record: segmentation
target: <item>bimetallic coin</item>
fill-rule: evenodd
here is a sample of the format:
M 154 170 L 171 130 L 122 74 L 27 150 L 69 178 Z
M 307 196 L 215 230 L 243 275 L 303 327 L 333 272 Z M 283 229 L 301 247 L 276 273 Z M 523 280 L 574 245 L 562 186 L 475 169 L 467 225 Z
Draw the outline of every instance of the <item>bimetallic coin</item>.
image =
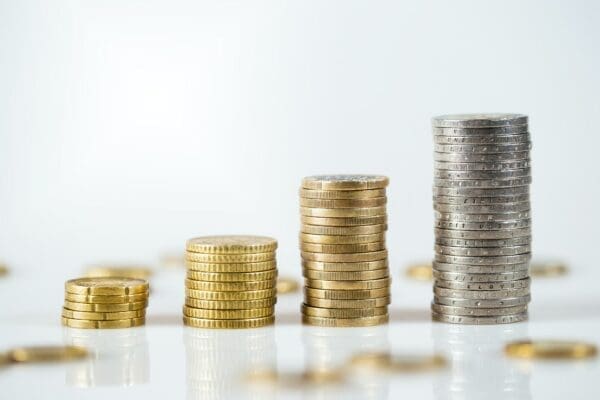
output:
M 145 317 L 122 320 L 98 321 L 92 321 L 73 319 L 62 317 L 62 321 L 63 325 L 69 327 L 73 328 L 88 329 L 111 329 L 128 328 L 133 327 L 140 326 L 145 324 Z
M 267 271 L 274 270 L 277 266 L 277 262 L 274 260 L 260 262 L 248 263 L 212 263 L 202 262 L 184 261 L 188 271 L 194 271 L 216 273 L 245 273 Z
M 456 171 L 444 169 L 434 170 L 434 178 L 440 179 L 473 180 L 499 179 L 503 180 L 510 179 L 522 178 L 531 176 L 531 168 L 524 168 L 520 169 L 499 171 Z
M 355 190 L 351 191 L 343 191 L 335 190 L 331 191 L 323 190 L 313 190 L 301 188 L 299 192 L 301 198 L 310 199 L 337 200 L 355 200 L 377 198 L 386 197 L 386 189 Z
M 503 188 L 445 188 L 433 187 L 433 196 L 453 196 L 476 197 L 502 197 L 506 196 L 508 197 L 526 194 L 529 194 L 529 185 L 524 185 L 526 186 Z
M 205 319 L 226 320 L 234 319 L 235 320 L 254 318 L 267 317 L 274 314 L 274 306 L 269 307 L 250 309 L 224 310 L 206 309 L 199 309 L 183 305 L 183 314 L 189 317 Z
M 406 270 L 406 275 L 413 279 L 424 281 L 429 281 L 433 279 L 432 270 L 432 265 L 431 261 L 426 263 L 421 263 L 417 264 L 409 265 Z
M 582 359 L 596 357 L 598 353 L 597 346 L 593 344 L 584 342 L 557 340 L 526 340 L 509 343 L 505 347 L 505 352 L 508 356 L 516 358 L 535 359 L 573 359 L 577 360 Z
M 381 279 L 364 281 L 334 281 L 318 280 L 306 279 L 306 286 L 309 288 L 332 290 L 363 290 L 374 289 L 389 288 L 391 282 L 391 278 L 385 278 Z
M 350 271 L 330 272 L 307 269 L 303 269 L 303 277 L 313 280 L 334 281 L 358 281 L 377 280 L 389 277 L 389 271 L 386 267 L 381 269 L 368 271 Z
M 531 218 L 530 211 L 526 209 L 526 211 L 484 214 L 471 214 L 447 212 L 443 212 L 434 211 L 434 217 L 439 221 L 464 222 L 500 222 Z
M 434 186 L 440 188 L 504 188 L 517 187 L 527 185 L 532 182 L 531 176 L 519 178 L 501 180 L 503 179 L 468 179 L 464 180 L 452 179 L 444 179 L 434 178 Z
M 494 317 L 512 315 L 523 313 L 527 312 L 527 305 L 519 305 L 510 307 L 498 308 L 470 308 L 431 304 L 431 308 L 434 312 L 445 315 L 467 316 L 476 317 Z
M 301 223 L 305 225 L 331 226 L 336 227 L 360 226 L 365 225 L 378 225 L 387 224 L 387 216 L 385 215 L 366 217 L 314 217 L 301 215 Z M 302 231 L 310 234 L 311 232 L 306 231 L 303 226 Z
M 270 289 L 275 287 L 276 283 L 276 279 L 265 280 L 261 281 L 241 282 L 210 282 L 185 279 L 185 287 L 190 289 L 221 292 L 236 291 L 249 291 Z
M 390 180 L 385 176 L 371 175 L 321 175 L 306 177 L 302 180 L 302 187 L 307 189 L 318 190 L 355 190 L 378 189 L 386 188 Z
M 458 281 L 436 280 L 434 284 L 436 288 L 445 288 L 459 290 L 481 291 L 502 290 L 509 290 L 529 288 L 531 282 L 529 278 L 519 280 L 502 282 L 464 282 Z
M 382 372 L 393 373 L 408 373 L 425 372 L 444 367 L 448 364 L 446 359 L 442 356 L 438 355 L 429 355 L 425 356 L 411 355 L 393 355 L 389 353 L 364 353 L 353 356 L 350 362 L 352 368 L 358 368 L 362 370 L 369 369 L 378 373 Z
M 72 319 L 81 320 L 100 321 L 121 320 L 137 318 L 145 316 L 145 309 L 136 310 L 132 311 L 114 312 L 89 312 L 75 311 L 63 308 L 62 313 L 62 317 Z
M 300 249 L 307 252 L 326 253 L 340 254 L 341 253 L 360 253 L 384 250 L 386 247 L 385 242 L 374 242 L 370 243 L 350 244 L 336 244 L 332 245 L 326 244 L 302 243 L 300 245 Z
M 309 297 L 305 297 L 304 303 L 310 306 L 324 308 L 350 308 L 350 309 L 383 307 L 389 305 L 391 301 L 391 297 L 389 296 L 371 299 L 351 300 L 338 300 Z
M 130 303 L 143 301 L 147 301 L 148 297 L 148 293 L 144 293 L 129 295 L 83 295 L 70 293 L 66 292 L 65 295 L 65 300 L 75 302 L 82 303 L 105 304 Z
M 356 244 L 380 242 L 385 242 L 386 237 L 385 233 L 379 233 L 363 235 L 320 235 L 300 233 L 299 237 L 301 243 L 330 244 L 330 245 L 347 244 Z
M 65 283 L 65 290 L 70 293 L 82 295 L 129 295 L 134 294 L 147 293 L 149 288 L 148 282 L 142 279 L 126 278 L 112 277 L 106 278 L 101 277 L 97 278 L 82 278 L 70 280 Z
M 553 277 L 560 276 L 564 275 L 568 273 L 568 269 L 566 265 L 561 262 L 556 261 L 554 262 L 548 262 L 544 263 L 542 262 L 538 262 L 532 263 L 530 269 L 530 273 L 532 277 Z
M 75 346 L 32 346 L 30 347 L 21 347 L 10 350 L 6 353 L 9 362 L 20 363 L 55 362 L 68 361 L 87 358 L 89 354 L 86 348 Z
M 99 304 L 81 303 L 69 301 L 64 301 L 64 308 L 75 311 L 94 312 L 115 312 L 132 311 L 145 309 L 148 305 L 148 301 L 143 301 L 127 303 L 117 304 L 119 303 L 105 304 Z
M 300 207 L 307 207 L 323 209 L 354 208 L 363 208 L 384 206 L 387 202 L 387 197 L 380 197 L 364 199 L 316 199 L 304 198 L 300 197 Z
M 352 208 L 320 208 L 300 207 L 300 214 L 304 216 L 313 217 L 339 218 L 362 217 L 386 216 L 386 206 L 380 206 L 378 207 Z
M 244 263 L 254 263 L 275 260 L 275 253 L 273 252 L 250 253 L 242 254 L 212 254 L 204 253 L 186 252 L 186 261 L 189 261 L 203 263 L 215 263 L 222 264 L 231 263 L 235 264 Z
M 236 291 L 217 291 L 199 290 L 187 288 L 185 290 L 185 296 L 190 298 L 202 300 L 220 301 L 224 300 L 228 301 L 251 300 L 255 300 L 274 297 L 277 293 L 275 288 L 260 290 Z
M 499 153 L 487 154 L 477 154 L 473 153 L 469 154 L 463 153 L 446 153 L 434 152 L 434 160 L 439 161 L 455 163 L 487 163 L 510 162 L 514 162 L 526 160 L 529 160 L 530 155 L 530 151 L 524 151 L 522 152 Z
M 445 288 L 434 286 L 433 291 L 436 296 L 463 299 L 486 300 L 494 300 L 507 298 L 520 297 L 530 295 L 530 291 L 529 287 L 517 289 L 497 290 L 460 290 Z
M 191 280 L 195 280 L 211 282 L 246 282 L 270 280 L 277 278 L 277 269 L 258 272 L 240 272 L 234 273 L 230 272 L 222 273 L 205 272 L 195 271 L 187 271 L 187 278 Z
M 366 308 L 358 309 L 334 309 L 314 307 L 304 304 L 302 304 L 301 311 L 303 315 L 327 318 L 338 318 L 342 319 L 347 318 L 373 317 L 375 316 L 386 315 L 388 311 L 387 307 Z
M 526 321 L 528 317 L 527 313 L 525 313 L 504 316 L 486 317 L 474 317 L 450 315 L 446 315 L 432 312 L 432 319 L 435 321 L 440 322 L 460 324 L 483 325 L 503 324 L 508 323 L 514 323 Z
M 381 250 L 372 252 L 356 253 L 328 254 L 327 253 L 301 252 L 302 259 L 308 261 L 331 262 L 358 262 L 382 260 L 387 258 L 388 254 L 387 250 Z
M 297 292 L 300 288 L 300 284 L 296 279 L 290 278 L 278 278 L 276 284 L 277 294 L 288 294 Z
M 530 295 L 520 297 L 485 300 L 462 299 L 434 296 L 434 303 L 438 304 L 458 307 L 477 308 L 496 308 L 509 307 L 527 304 L 532 300 Z
M 531 224 L 531 218 L 524 218 L 515 220 L 492 222 L 458 222 L 444 221 L 436 220 L 436 227 L 440 229 L 473 231 L 478 231 L 480 230 L 487 231 L 510 230 L 515 229 L 530 228 Z
M 335 235 L 339 236 L 348 235 L 362 235 L 384 233 L 387 229 L 387 224 L 380 224 L 356 226 L 347 226 L 343 227 L 339 226 L 327 226 L 309 225 L 303 224 L 301 227 L 301 232 L 306 234 L 327 235 Z
M 474 248 L 468 247 L 452 247 L 437 245 L 435 245 L 434 249 L 439 255 L 462 256 L 480 257 L 495 256 L 507 256 L 531 253 L 531 245 L 496 247 L 478 247 Z
M 474 206 L 497 205 L 517 203 L 529 202 L 530 198 L 529 194 L 520 194 L 522 195 L 494 197 L 476 197 L 454 196 L 433 196 L 434 205 L 443 206 L 450 205 L 459 206 Z
M 246 319 L 224 319 L 220 320 L 212 319 L 205 319 L 183 316 L 184 325 L 191 327 L 217 329 L 242 329 L 263 327 L 273 324 L 275 320 L 274 316 Z
M 516 264 L 528 262 L 531 258 L 531 254 L 523 254 L 508 256 L 477 257 L 461 256 L 450 256 L 435 254 L 435 262 L 468 265 L 493 265 Z
M 434 262 L 432 267 L 436 270 L 442 272 L 450 272 L 474 274 L 487 274 L 504 273 L 528 271 L 529 267 L 529 262 L 514 264 L 492 265 L 464 265 Z
M 147 279 L 151 276 L 153 272 L 151 268 L 140 266 L 95 266 L 87 269 L 86 274 L 87 277 L 121 277 L 143 279 Z
M 201 300 L 187 297 L 185 300 L 185 305 L 190 307 L 211 310 L 230 310 L 253 309 L 271 307 L 275 305 L 278 300 L 274 297 L 255 300 L 232 300 L 226 301 L 222 300 L 218 301 L 205 300 Z
M 438 203 L 434 199 L 434 210 L 440 213 L 449 213 L 472 214 L 485 214 L 508 213 L 512 213 L 529 211 L 531 207 L 530 201 L 526 201 L 514 203 L 506 203 L 482 205 L 462 204 L 464 205 Z
M 434 170 L 443 170 L 466 171 L 501 171 L 527 168 L 531 167 L 531 159 L 520 159 L 518 160 L 508 160 L 489 163 L 491 162 L 464 162 L 460 161 L 456 162 L 450 161 L 442 161 L 434 160 Z
M 304 293 L 306 297 L 315 298 L 335 300 L 354 300 L 371 299 L 388 296 L 390 295 L 390 288 L 386 287 L 377 289 L 353 290 L 332 290 L 316 289 L 308 287 L 304 287 Z
M 522 236 L 522 237 L 503 239 L 486 239 L 482 240 L 470 239 L 450 239 L 441 237 L 437 237 L 435 240 L 436 245 L 444 246 L 470 248 L 484 248 L 522 246 L 526 246 L 531 244 L 531 236 Z
M 267 253 L 275 251 L 277 247 L 277 241 L 271 237 L 248 235 L 222 235 L 218 236 L 207 236 L 195 238 L 188 240 L 186 244 L 186 251 L 191 252 L 221 254 Z
M 309 261 L 303 260 L 302 263 L 303 270 L 311 270 L 327 272 L 348 272 L 371 271 L 383 269 L 388 269 L 388 262 L 387 258 L 382 260 L 359 262 L 327 262 Z
M 462 135 L 458 134 L 456 135 L 436 134 L 436 128 L 434 128 L 434 143 L 437 144 L 449 145 L 472 144 L 476 145 L 493 144 L 515 144 L 526 143 L 531 140 L 531 135 L 526 130 L 519 133 L 494 134 L 494 135 L 487 134 L 475 135 L 471 134 L 467 135 Z
M 303 324 L 325 327 L 361 327 L 379 325 L 389 322 L 389 315 L 387 314 L 370 317 L 348 318 L 328 318 L 302 315 L 302 320 Z
M 447 281 L 466 282 L 504 282 L 524 279 L 529 277 L 528 271 L 511 272 L 507 273 L 487 274 L 460 273 L 454 272 L 448 272 L 433 270 L 433 274 L 434 278 Z
M 528 116 L 521 114 L 499 113 L 483 113 L 479 114 L 457 114 L 436 116 L 432 118 L 432 127 L 453 128 L 487 128 L 506 127 L 523 126 L 528 124 Z M 493 133 L 493 129 L 489 130 Z
M 487 231 L 483 230 L 471 230 L 473 231 L 466 230 L 444 229 L 435 229 L 435 234 L 437 238 L 461 239 L 476 240 L 496 240 L 523 237 L 531 237 L 531 230 L 530 226 L 525 228 L 497 230 L 491 230 Z
M 460 154 L 490 154 L 513 153 L 518 153 L 531 150 L 531 142 L 525 142 L 527 143 L 511 144 L 438 144 L 434 144 L 434 151 L 439 153 Z
M 510 125 L 512 126 L 494 127 L 487 127 L 483 128 L 479 127 L 437 127 L 435 126 L 432 128 L 434 135 L 439 136 L 466 137 L 492 137 L 506 135 L 527 135 L 529 134 L 527 125 Z

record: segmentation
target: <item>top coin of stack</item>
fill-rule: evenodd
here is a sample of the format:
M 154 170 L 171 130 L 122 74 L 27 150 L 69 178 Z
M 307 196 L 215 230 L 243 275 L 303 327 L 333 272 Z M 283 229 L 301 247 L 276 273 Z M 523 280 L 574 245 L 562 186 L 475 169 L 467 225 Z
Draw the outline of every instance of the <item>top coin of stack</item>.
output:
M 381 324 L 389 321 L 387 306 L 390 302 L 390 280 L 388 268 L 388 257 L 385 241 L 385 233 L 387 229 L 386 190 L 389 180 L 384 176 L 362 175 L 309 176 L 303 179 L 300 195 L 301 228 L 300 243 L 303 271 L 305 279 L 305 301 L 302 306 L 303 322 L 310 325 L 337 327 L 366 326 Z
M 445 322 L 468 324 L 492 324 L 518 322 L 527 319 L 527 305 L 530 300 L 529 264 L 531 256 L 531 222 L 529 188 L 531 182 L 530 155 L 531 144 L 527 116 L 518 114 L 471 114 L 467 115 L 448 115 L 433 118 L 434 150 L 434 177 L 433 200 L 435 219 L 434 299 L 432 305 L 433 319 Z
M 142 279 L 112 277 L 106 278 L 97 278 L 82 278 L 70 280 L 65 283 L 65 300 L 62 312 L 62 321 L 63 325 L 74 328 L 126 328 L 143 325 L 145 321 L 145 310 L 148 304 L 148 297 L 149 287 L 148 282 Z
M 272 238 L 260 236 L 226 235 L 228 236 L 208 236 L 191 239 L 186 244 L 186 255 L 187 277 L 185 283 L 186 289 L 183 321 L 185 325 L 204 328 L 252 328 L 274 324 L 274 309 L 276 301 L 276 281 L 277 277 L 276 256 L 277 241 Z

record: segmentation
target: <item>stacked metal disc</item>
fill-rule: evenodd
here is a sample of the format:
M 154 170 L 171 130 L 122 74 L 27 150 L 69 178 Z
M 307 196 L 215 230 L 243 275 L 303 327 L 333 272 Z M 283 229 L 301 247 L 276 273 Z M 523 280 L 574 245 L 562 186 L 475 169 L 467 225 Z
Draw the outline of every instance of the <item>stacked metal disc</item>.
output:
M 303 272 L 305 278 L 305 299 L 302 309 L 303 322 L 311 325 L 335 327 L 368 326 L 386 323 L 389 319 L 387 306 L 390 302 L 390 281 L 385 236 L 387 228 L 386 190 L 389 180 L 384 176 L 362 175 L 309 176 L 303 179 L 300 194 L 301 227 L 300 242 Z
M 273 238 L 257 236 L 229 235 L 227 236 L 208 236 L 191 239 L 187 242 L 186 253 L 187 278 L 185 282 L 185 304 L 183 308 L 183 320 L 185 325 L 204 328 L 254 328 L 273 324 L 276 299 L 276 281 L 277 277 L 276 256 L 277 241 Z
M 148 304 L 149 286 L 147 281 L 142 279 L 111 277 L 99 277 L 95 278 L 82 278 L 70 280 L 65 283 L 65 300 L 62 312 L 62 321 L 63 325 L 73 328 L 102 329 L 107 328 L 128 328 L 143 325 L 145 321 L 146 308 Z
M 527 116 L 518 114 L 474 114 L 470 115 L 448 115 L 433 118 L 435 158 L 433 198 L 435 217 L 434 299 L 432 304 L 433 320 L 464 324 L 493 324 L 517 322 L 527 320 L 527 306 L 530 300 L 529 264 L 531 256 L 531 224 L 529 186 L 531 182 L 530 155 L 531 144 Z

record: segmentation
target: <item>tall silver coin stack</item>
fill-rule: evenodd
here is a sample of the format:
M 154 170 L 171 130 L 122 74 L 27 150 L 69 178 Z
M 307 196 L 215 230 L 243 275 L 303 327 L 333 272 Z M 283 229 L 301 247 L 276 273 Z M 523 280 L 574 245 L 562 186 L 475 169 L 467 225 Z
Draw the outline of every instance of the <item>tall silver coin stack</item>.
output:
M 435 217 L 435 257 L 433 262 L 434 286 L 434 298 L 432 304 L 432 318 L 437 321 L 462 324 L 495 324 L 519 322 L 527 319 L 527 306 L 530 300 L 529 264 L 531 256 L 531 221 L 529 187 L 531 182 L 530 155 L 531 144 L 527 116 L 519 114 L 461 114 L 436 117 L 432 119 L 434 143 L 434 175 L 433 202 Z

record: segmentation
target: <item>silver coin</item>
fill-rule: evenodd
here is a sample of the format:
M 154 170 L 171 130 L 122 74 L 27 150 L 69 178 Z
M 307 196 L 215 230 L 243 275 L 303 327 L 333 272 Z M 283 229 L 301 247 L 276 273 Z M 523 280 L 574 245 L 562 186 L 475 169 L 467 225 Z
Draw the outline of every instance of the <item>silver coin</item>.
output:
M 494 317 L 518 314 L 527 311 L 527 304 L 500 308 L 471 308 L 451 306 L 443 305 L 432 303 L 431 310 L 437 313 L 447 315 L 453 315 L 477 317 Z
M 433 140 L 435 144 L 444 144 L 448 145 L 455 144 L 473 144 L 477 145 L 488 144 L 516 144 L 530 142 L 531 140 L 531 135 L 527 132 L 523 132 L 519 134 L 494 134 L 472 135 L 458 135 L 454 136 L 439 134 L 438 135 L 434 129 L 434 135 Z
M 525 296 L 512 298 L 485 300 L 459 299 L 435 296 L 433 301 L 437 304 L 459 307 L 480 308 L 498 308 L 509 307 L 528 304 L 531 300 L 530 294 Z
M 442 221 L 435 221 L 435 226 L 440 229 L 455 230 L 477 231 L 482 230 L 487 231 L 504 230 L 525 228 L 529 228 L 531 225 L 531 219 L 527 219 L 493 222 L 464 222 Z
M 515 126 L 528 125 L 528 117 L 522 114 L 506 113 L 474 113 L 472 114 L 450 114 L 437 116 L 432 118 L 432 126 L 437 127 L 464 128 L 483 128 L 498 127 Z
M 477 197 L 496 197 L 511 196 L 529 194 L 529 184 L 524 186 L 505 188 L 445 188 L 433 187 L 433 196 L 454 196 Z
M 433 196 L 432 199 L 438 206 L 444 205 L 469 206 L 501 205 L 526 202 L 528 203 L 530 199 L 530 195 L 528 194 L 523 194 L 511 196 L 491 197 L 476 197 L 454 196 Z
M 442 255 L 458 256 L 481 257 L 510 256 L 531 253 L 531 245 L 496 247 L 455 247 L 439 245 L 434 246 L 435 253 Z
M 532 147 L 531 141 L 526 143 L 516 144 L 455 144 L 434 144 L 434 151 L 440 153 L 444 153 L 477 154 L 490 154 L 513 153 L 528 152 Z
M 435 279 L 451 281 L 466 282 L 504 282 L 528 278 L 529 274 L 528 271 L 522 271 L 506 273 L 486 274 L 461 273 L 455 272 L 449 272 L 433 270 L 433 275 Z
M 519 237 L 506 239 L 489 239 L 485 240 L 467 239 L 451 239 L 440 237 L 435 237 L 435 242 L 437 245 L 444 246 L 464 248 L 499 248 L 515 246 L 531 245 L 531 236 L 523 236 Z
M 485 257 L 455 256 L 435 254 L 435 262 L 454 264 L 471 265 L 493 265 L 518 264 L 528 262 L 531 260 L 531 256 L 530 252 L 525 254 L 507 256 L 493 256 Z
M 478 214 L 455 213 L 434 211 L 434 216 L 437 221 L 470 222 L 500 222 L 507 221 L 530 218 L 530 213 L 528 209 L 527 211 L 513 212 Z
M 487 179 L 512 179 L 526 177 L 531 177 L 531 168 L 524 168 L 522 169 L 499 171 L 464 171 L 442 170 L 434 170 L 434 178 L 443 179 L 474 180 Z
M 506 273 L 528 271 L 529 269 L 529 262 L 516 264 L 494 265 L 462 265 L 447 263 L 443 263 L 433 262 L 432 264 L 434 270 L 442 272 L 450 272 L 470 274 L 487 274 Z
M 493 317 L 474 317 L 460 316 L 446 315 L 432 312 L 432 317 L 433 321 L 457 324 L 476 325 L 487 325 L 502 324 L 522 322 L 528 319 L 527 313 L 516 314 L 507 316 Z
M 498 171 L 511 170 L 530 167 L 532 162 L 529 158 L 524 160 L 508 161 L 491 163 L 487 162 L 454 162 L 438 161 L 434 160 L 434 168 L 441 170 L 468 171 Z
M 434 210 L 441 213 L 450 213 L 473 214 L 484 214 L 507 213 L 524 212 L 530 210 L 531 205 L 529 201 L 495 204 L 481 205 L 461 204 L 461 205 L 438 203 L 434 198 Z
M 459 153 L 446 153 L 434 152 L 434 160 L 439 161 L 459 163 L 463 162 L 472 163 L 487 163 L 510 162 L 514 162 L 528 160 L 530 156 L 530 151 L 524 151 L 522 152 L 513 152 L 489 154 L 479 154 L 469 153 L 465 154 Z
M 444 179 L 434 178 L 434 186 L 440 188 L 498 188 L 517 187 L 527 185 L 532 182 L 531 176 L 512 179 L 484 179 L 480 180 L 474 179 L 467 180 L 451 179 Z
M 514 126 L 494 127 L 481 128 L 473 127 L 432 127 L 433 133 L 435 135 L 460 136 L 484 136 L 507 135 L 528 134 L 528 125 L 512 125 Z
M 530 289 L 529 287 L 517 289 L 501 290 L 460 290 L 438 287 L 434 286 L 433 290 L 435 295 L 445 297 L 462 299 L 483 300 L 501 299 L 519 297 L 530 295 Z
M 436 228 L 434 232 L 437 237 L 456 239 L 471 239 L 480 240 L 491 239 L 495 240 L 513 238 L 527 236 L 531 236 L 531 227 L 526 228 L 497 230 L 492 231 L 488 230 L 476 230 L 472 231 L 448 229 L 440 229 Z
M 442 288 L 458 290 L 481 291 L 490 291 L 495 290 L 499 291 L 504 290 L 510 290 L 528 288 L 530 287 L 530 278 L 506 282 L 464 282 L 440 280 L 436 280 L 434 284 L 436 288 Z

